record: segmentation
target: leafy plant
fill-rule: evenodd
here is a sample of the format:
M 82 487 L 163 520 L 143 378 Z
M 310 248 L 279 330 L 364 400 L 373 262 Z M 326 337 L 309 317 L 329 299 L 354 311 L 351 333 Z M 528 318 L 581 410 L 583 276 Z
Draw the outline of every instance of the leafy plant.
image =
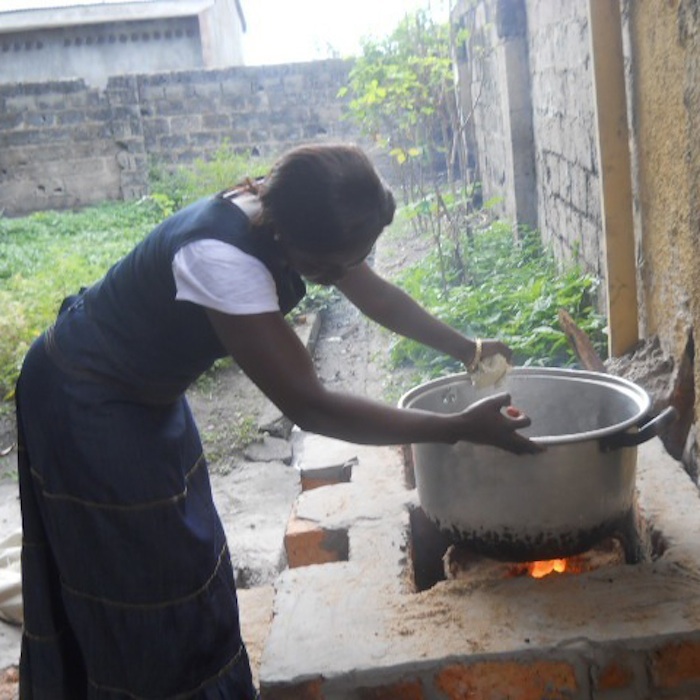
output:
M 408 202 L 424 192 L 425 173 L 431 179 L 434 172 L 444 172 L 452 184 L 455 180 L 454 175 L 461 129 L 453 76 L 449 23 L 436 23 L 427 11 L 420 10 L 405 17 L 391 34 L 382 40 L 365 40 L 362 45 L 362 55 L 357 58 L 349 75 L 348 84 L 339 91 L 339 97 L 349 97 L 349 115 L 362 131 L 391 155 Z
M 452 263 L 442 258 L 447 248 L 466 280 L 465 263 L 459 238 L 463 229 L 472 226 L 469 217 L 478 213 L 481 196 L 480 187 L 472 179 L 464 132 L 472 113 L 463 114 L 455 85 L 453 59 L 456 46 L 469 40 L 468 30 L 453 32 L 449 23 L 436 22 L 428 10 L 420 10 L 405 17 L 388 37 L 380 41 L 366 40 L 362 46 L 363 52 L 351 69 L 347 85 L 338 92 L 340 97 L 349 97 L 348 114 L 365 134 L 386 150 L 394 166 L 396 180 L 400 182 L 411 223 L 416 235 L 430 234 L 437 250 L 441 271 Z
M 155 200 L 170 208 L 169 212 L 164 210 L 165 216 L 202 197 L 207 196 L 238 184 L 248 177 L 253 178 L 265 175 L 273 165 L 270 160 L 239 153 L 226 141 L 209 159 L 203 158 L 196 159 L 192 164 L 171 169 L 161 165 L 153 165 L 150 174 L 151 189 L 155 194 Z
M 536 231 L 523 230 L 517 238 L 513 236 L 512 227 L 504 222 L 492 222 L 461 241 L 468 264 L 469 283 L 463 283 L 463 270 L 443 263 L 451 258 L 433 251 L 418 265 L 405 269 L 396 282 L 439 318 L 471 337 L 498 337 L 514 350 L 514 363 L 518 365 L 539 365 L 570 366 L 576 363 L 575 355 L 557 321 L 559 309 L 565 308 L 601 352 L 605 349 L 604 319 L 593 307 L 598 280 L 575 267 L 562 271 L 558 270 L 553 256 L 544 250 Z M 425 378 L 463 369 L 457 362 L 412 341 L 401 339 L 392 346 L 391 361 L 397 365 L 415 364 Z

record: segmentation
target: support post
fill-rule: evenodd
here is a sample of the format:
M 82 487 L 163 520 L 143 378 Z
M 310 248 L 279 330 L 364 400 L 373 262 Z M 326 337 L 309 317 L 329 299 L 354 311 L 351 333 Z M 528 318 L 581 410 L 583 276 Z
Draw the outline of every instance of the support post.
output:
M 609 354 L 613 357 L 625 354 L 637 344 L 639 337 L 634 229 L 632 203 L 632 185 L 625 82 L 620 0 L 589 0 L 588 4 L 597 132 L 597 143 L 600 168 L 601 200 L 606 271 L 609 337 Z

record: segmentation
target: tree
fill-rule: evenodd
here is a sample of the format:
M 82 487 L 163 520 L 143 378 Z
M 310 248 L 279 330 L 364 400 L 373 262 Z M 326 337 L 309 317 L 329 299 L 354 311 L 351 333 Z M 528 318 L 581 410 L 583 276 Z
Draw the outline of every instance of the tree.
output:
M 452 37 L 449 23 L 437 23 L 425 9 L 406 16 L 388 37 L 382 40 L 364 40 L 361 54 L 350 72 L 347 86 L 339 91 L 342 97 L 349 96 L 349 114 L 365 135 L 389 153 L 413 223 L 419 232 L 430 232 L 440 253 L 441 265 L 456 270 L 463 283 L 468 277 L 461 251 L 460 232 L 470 228 L 463 215 L 470 212 L 475 185 L 467 181 L 463 133 L 453 68 L 452 41 L 464 41 L 464 36 Z M 449 193 L 441 192 L 446 183 Z

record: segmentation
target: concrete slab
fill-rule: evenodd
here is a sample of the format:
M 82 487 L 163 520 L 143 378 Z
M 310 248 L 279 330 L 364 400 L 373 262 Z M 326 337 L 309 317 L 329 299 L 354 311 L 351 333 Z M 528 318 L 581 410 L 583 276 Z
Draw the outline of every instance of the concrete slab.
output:
M 212 474 L 211 478 L 214 500 L 221 517 L 228 541 L 239 587 L 245 588 L 272 583 L 286 564 L 283 544 L 285 529 L 295 500 L 300 491 L 300 478 L 297 470 L 280 462 L 245 462 L 226 475 Z

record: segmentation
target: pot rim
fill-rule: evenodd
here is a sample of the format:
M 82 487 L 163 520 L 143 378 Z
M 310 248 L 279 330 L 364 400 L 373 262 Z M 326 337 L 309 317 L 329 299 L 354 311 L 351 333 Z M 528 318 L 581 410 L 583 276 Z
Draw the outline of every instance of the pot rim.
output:
M 561 445 L 594 440 L 622 432 L 640 423 L 651 409 L 651 398 L 645 390 L 630 380 L 600 372 L 567 368 L 531 367 L 515 367 L 509 371 L 508 376 L 521 377 L 535 377 L 539 376 L 599 384 L 631 398 L 637 405 L 637 413 L 629 418 L 609 426 L 590 431 L 552 436 L 546 435 L 529 437 L 534 443 L 544 445 Z M 399 408 L 411 408 L 410 403 L 429 390 L 437 389 L 444 385 L 453 384 L 457 380 L 471 382 L 470 373 L 464 372 L 442 377 L 419 384 L 402 395 L 398 403 Z M 506 391 L 497 385 L 479 392 L 486 396 Z

